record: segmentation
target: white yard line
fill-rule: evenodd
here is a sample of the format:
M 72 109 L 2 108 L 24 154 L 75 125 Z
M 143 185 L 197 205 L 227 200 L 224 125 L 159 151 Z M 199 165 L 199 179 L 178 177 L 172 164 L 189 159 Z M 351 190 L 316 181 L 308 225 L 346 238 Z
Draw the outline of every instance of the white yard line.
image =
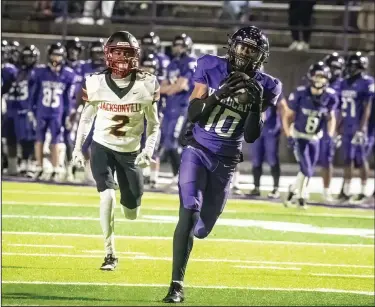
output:
M 145 253 L 141 252 L 120 252 L 116 251 L 116 256 L 117 254 L 132 255 L 145 255 Z M 101 254 L 106 253 L 102 250 L 83 250 L 82 252 L 88 253 L 92 253 L 94 254 L 98 253 Z
M 342 274 L 338 274 L 320 273 L 312 273 L 308 275 L 310 275 L 314 276 L 329 277 L 340 277 L 357 278 L 363 278 L 374 279 L 375 277 L 374 275 L 360 275 Z
M 260 269 L 277 270 L 287 270 L 300 271 L 301 269 L 302 268 L 291 267 L 287 268 L 285 267 L 267 266 L 244 266 L 238 265 L 240 266 L 234 266 L 235 268 L 252 269 Z
M 369 268 L 373 269 L 375 267 L 372 265 L 364 265 L 342 264 L 331 264 L 315 263 L 293 262 L 264 261 L 258 261 L 235 259 L 226 259 L 204 258 L 191 258 L 190 261 L 193 262 L 225 263 L 242 263 L 255 264 L 288 265 L 293 265 L 321 267 L 341 267 L 364 268 Z M 42 257 L 56 257 L 79 258 L 96 258 L 99 257 L 95 255 L 79 254 L 43 253 L 44 254 L 34 253 L 5 252 L 3 250 L 2 255 L 5 256 Z M 135 260 L 158 261 L 172 261 L 172 257 L 156 257 L 150 256 L 137 255 L 133 256 L 126 256 L 121 258 Z
M 283 288 L 249 287 L 224 286 L 220 285 L 204 286 L 191 286 L 187 285 L 186 288 L 211 289 L 233 289 L 238 290 L 261 291 L 275 291 L 298 292 L 302 291 L 307 292 L 337 293 L 343 293 L 365 295 L 373 296 L 375 292 L 367 291 L 363 291 L 340 289 L 312 288 Z M 50 285 L 65 285 L 88 286 L 108 286 L 131 287 L 170 287 L 166 284 L 142 284 L 120 283 L 113 283 L 91 282 L 62 282 L 40 281 L 21 281 L 17 280 L 13 281 L 9 281 L 3 280 L 2 283 L 5 284 L 27 284 Z
M 36 206 L 40 206 L 61 207 L 76 207 L 85 208 L 83 207 L 92 208 L 99 208 L 99 203 L 97 204 L 87 204 L 71 203 L 67 203 L 45 202 L 39 202 L 17 201 L 4 201 L 3 200 L 2 205 L 17 205 Z M 159 211 L 173 211 L 177 212 L 179 211 L 179 207 L 174 208 L 154 207 L 144 206 L 143 205 L 142 210 Z M 230 213 L 237 213 L 237 211 L 235 210 L 225 210 L 225 212 Z M 120 210 L 120 206 L 117 206 L 116 209 Z M 369 217 L 364 217 L 367 218 Z
M 38 206 L 75 207 L 83 207 L 92 208 L 90 207 L 98 208 L 100 204 L 91 204 L 69 203 L 47 202 L 40 202 L 18 201 L 3 201 L 2 204 L 5 205 L 15 205 Z M 345 218 L 375 219 L 372 213 L 369 215 L 342 214 L 320 213 L 311 213 L 305 212 L 297 213 L 288 211 L 284 213 L 276 213 L 272 212 L 273 215 L 279 215 L 283 216 L 287 215 L 300 216 L 322 217 Z M 179 211 L 178 207 L 174 208 L 154 207 L 144 206 L 141 208 L 145 210 L 166 211 Z M 225 209 L 223 213 L 261 213 L 258 211 L 252 211 L 250 207 L 249 210 L 235 210 Z M 120 208 L 119 206 L 116 208 Z
M 358 247 L 365 248 L 374 248 L 374 244 L 359 244 L 329 243 L 307 242 L 280 241 L 255 240 L 241 239 L 227 239 L 219 238 L 215 239 L 211 238 L 206 238 L 203 242 L 214 242 L 237 243 L 241 243 L 262 244 L 269 245 L 273 244 L 278 245 L 288 245 L 311 246 L 320 246 L 358 248 Z M 19 235 L 25 235 L 48 236 L 78 237 L 87 238 L 98 238 L 102 239 L 104 237 L 102 235 L 88 234 L 66 233 L 58 233 L 36 232 L 29 232 L 7 231 L 2 231 L 2 234 Z M 168 241 L 173 239 L 173 237 L 147 236 L 135 236 L 115 235 L 116 239 L 123 239 L 146 240 L 166 240 Z
M 10 243 L 6 245 L 10 246 L 27 247 L 31 247 L 54 248 L 66 248 L 73 249 L 74 247 L 75 246 L 65 245 L 50 245 L 28 244 L 10 244 Z

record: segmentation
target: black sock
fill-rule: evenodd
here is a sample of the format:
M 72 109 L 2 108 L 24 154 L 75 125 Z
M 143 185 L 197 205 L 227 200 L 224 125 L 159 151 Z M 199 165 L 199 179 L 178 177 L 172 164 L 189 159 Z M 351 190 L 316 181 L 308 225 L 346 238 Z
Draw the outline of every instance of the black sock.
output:
M 180 207 L 179 220 L 174 233 L 173 242 L 173 263 L 172 280 L 177 281 L 183 281 L 189 256 L 191 251 L 193 247 L 194 233 L 194 228 L 199 218 L 199 212 L 190 210 Z
M 280 173 L 281 173 L 280 168 L 280 166 L 278 162 L 277 164 L 271 167 L 271 174 L 273 178 L 274 184 L 274 188 L 278 189 L 279 185 Z
M 34 142 L 32 141 L 21 141 L 22 154 L 22 158 L 23 160 L 27 160 L 32 157 L 34 150 Z
M 262 173 L 262 168 L 261 166 L 259 167 L 253 167 L 252 172 L 253 170 L 254 184 L 255 188 L 259 188 L 260 186 L 260 180 Z
M 72 153 L 73 149 L 72 142 L 69 140 L 64 140 L 65 142 L 64 141 L 66 148 L 66 158 L 68 162 L 69 163 L 72 159 Z
M 174 177 L 175 176 L 178 174 L 180 163 L 180 156 L 177 150 L 178 149 L 170 149 L 169 152 L 170 159 L 173 173 Z

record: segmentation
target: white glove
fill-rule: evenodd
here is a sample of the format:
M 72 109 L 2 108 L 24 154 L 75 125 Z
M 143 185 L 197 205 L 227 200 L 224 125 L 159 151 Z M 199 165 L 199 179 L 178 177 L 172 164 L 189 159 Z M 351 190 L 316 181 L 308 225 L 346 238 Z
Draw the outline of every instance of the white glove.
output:
M 340 135 L 336 135 L 333 139 L 335 146 L 335 148 L 340 148 L 342 144 L 342 136 Z
M 72 128 L 73 127 L 72 122 L 70 118 L 70 116 L 66 116 L 64 125 L 66 130 L 70 131 Z
M 366 137 L 365 133 L 361 131 L 357 131 L 351 141 L 352 144 L 357 145 L 364 145 L 366 141 Z
M 137 156 L 135 160 L 134 164 L 142 168 L 145 168 L 149 166 L 150 164 L 150 162 L 155 162 L 146 151 L 142 150 L 143 151 L 139 154 Z
M 29 121 L 33 126 L 35 130 L 36 127 L 36 123 L 37 125 L 36 120 L 34 114 L 32 111 L 28 111 L 27 116 Z
M 73 165 L 79 168 L 83 168 L 85 165 L 85 159 L 81 150 L 78 150 L 74 149 L 72 153 L 72 161 Z

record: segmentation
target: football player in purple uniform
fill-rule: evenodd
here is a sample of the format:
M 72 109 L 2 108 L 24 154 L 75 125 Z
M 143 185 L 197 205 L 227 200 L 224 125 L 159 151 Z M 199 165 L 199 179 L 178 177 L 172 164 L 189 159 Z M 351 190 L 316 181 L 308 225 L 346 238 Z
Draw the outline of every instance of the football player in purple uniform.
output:
M 36 67 L 31 75 L 31 79 L 34 83 L 31 97 L 30 98 L 30 105 L 28 115 L 31 120 L 36 120 L 36 134 L 35 153 L 37 162 L 36 179 L 40 179 L 43 173 L 43 147 L 47 130 L 51 132 L 51 159 L 53 170 L 50 178 L 53 180 L 57 174 L 58 168 L 58 149 L 57 145 L 60 140 L 61 130 L 63 117 L 69 120 L 69 116 L 75 91 L 75 80 L 76 76 L 73 70 L 64 64 L 66 54 L 65 49 L 60 43 L 56 43 L 49 46 L 47 53 L 48 59 L 48 64 Z
M 366 197 L 365 193 L 367 181 L 369 174 L 369 168 L 366 151 L 367 135 L 367 131 L 371 110 L 371 104 L 374 94 L 374 78 L 365 73 L 368 67 L 368 58 L 360 52 L 356 52 L 348 57 L 346 63 L 346 75 L 341 84 L 341 101 L 340 105 L 341 115 L 340 130 L 342 137 L 342 150 L 344 162 L 344 179 L 342 188 L 339 196 L 339 200 L 346 201 L 350 199 L 350 185 L 354 168 L 360 168 L 361 190 L 360 194 L 353 198 L 354 201 L 363 201 Z
M 151 32 L 144 35 L 141 39 L 141 61 L 146 59 L 150 54 L 153 54 L 158 63 L 157 75 L 159 82 L 165 80 L 167 72 L 167 68 L 170 63 L 170 60 L 168 56 L 160 52 L 160 37 L 153 32 Z
M 83 80 L 92 74 L 100 72 L 106 69 L 104 57 L 104 43 L 103 39 L 99 39 L 99 40 L 91 42 L 88 47 L 89 53 L 89 59 L 82 66 L 81 72 Z M 91 130 L 86 138 L 82 148 L 83 153 L 86 160 L 90 160 L 90 147 L 92 143 L 92 139 L 93 135 L 95 120 L 94 121 Z M 77 119 L 81 113 L 83 108 L 82 100 L 78 99 L 76 102 L 76 105 L 72 112 L 71 122 L 73 123 L 77 122 Z M 92 175 L 91 167 L 90 163 L 86 163 L 84 169 L 85 167 L 85 174 L 84 178 L 85 182 L 91 183 L 95 181 Z M 82 86 L 79 86 L 80 89 Z
M 76 75 L 75 84 L 76 95 L 80 88 L 83 81 L 83 66 L 85 61 L 79 59 L 82 52 L 84 48 L 79 38 L 75 36 L 75 38 L 71 40 L 67 40 L 65 44 L 66 53 L 66 57 L 65 64 L 73 70 Z M 63 123 L 63 139 L 65 146 L 65 155 L 66 159 L 65 163 L 66 167 L 66 180 L 71 181 L 73 180 L 73 166 L 70 162 L 72 159 L 73 144 L 72 133 L 73 123 L 71 119 L 67 118 L 68 114 L 63 114 L 62 125 Z M 73 97 L 71 109 L 75 107 L 75 100 Z
M 230 37 L 227 57 L 221 57 L 210 55 L 205 55 L 198 59 L 197 65 L 194 75 L 195 86 L 190 98 L 188 109 L 188 119 L 194 123 L 192 130 L 188 130 L 186 136 L 188 140 L 182 154 L 178 184 L 180 200 L 179 220 L 174 233 L 173 244 L 173 258 L 172 281 L 167 295 L 162 301 L 166 303 L 181 303 L 184 299 L 183 282 L 188 259 L 193 246 L 194 236 L 201 239 L 208 236 L 224 208 L 229 192 L 231 179 L 236 166 L 242 159 L 241 149 L 243 138 L 247 142 L 253 143 L 260 135 L 262 128 L 261 114 L 269 105 L 275 105 L 281 90 L 281 83 L 275 78 L 258 70 L 269 55 L 269 45 L 267 37 L 256 27 L 250 26 L 237 31 Z
M 29 110 L 30 96 L 32 86 L 33 86 L 31 77 L 34 67 L 37 63 L 40 56 L 40 51 L 33 45 L 25 46 L 21 52 L 19 67 L 16 77 L 8 93 L 6 101 L 7 101 L 8 109 L 12 116 L 12 124 L 7 127 L 7 135 L 11 134 L 13 136 L 8 139 L 8 148 L 11 149 L 9 153 L 16 153 L 16 148 L 17 144 L 20 144 L 22 149 L 22 157 L 20 171 L 21 175 L 26 175 L 30 171 L 32 165 L 31 160 L 34 151 L 35 131 L 34 122 L 30 120 L 27 114 Z M 10 159 L 16 159 L 16 156 L 10 155 Z
M 300 86 L 288 97 L 288 107 L 285 111 L 284 117 L 284 121 L 289 129 L 287 127 L 285 130 L 289 146 L 293 147 L 295 156 L 300 168 L 295 184 L 289 187 L 289 192 L 283 205 L 288 206 L 294 195 L 297 194 L 298 204 L 300 208 L 305 208 L 306 204 L 305 196 L 309 179 L 312 177 L 319 157 L 320 140 L 323 136 L 323 132 L 322 128 L 324 121 L 326 121 L 328 137 L 326 141 L 332 144 L 336 126 L 336 118 L 335 111 L 337 107 L 339 99 L 334 89 L 329 87 L 329 81 L 331 77 L 330 68 L 322 62 L 319 62 L 310 66 L 307 76 L 311 86 Z
M 179 144 L 178 140 L 185 120 L 189 101 L 189 97 L 194 87 L 193 76 L 196 63 L 196 59 L 190 55 L 191 49 L 193 44 L 191 38 L 185 34 L 174 37 L 172 50 L 174 57 L 167 69 L 167 79 L 162 81 L 160 93 L 166 96 L 166 104 L 163 121 L 161 125 L 161 137 L 160 146 L 161 152 L 167 156 L 170 160 L 174 177 L 169 187 L 174 187 L 177 182 L 177 176 L 180 163 Z
M 335 146 L 334 142 L 331 142 L 331 137 L 328 135 L 326 121 L 324 121 L 322 128 L 323 132 L 323 136 L 320 140 L 320 146 L 318 164 L 322 170 L 322 175 L 324 189 L 323 192 L 323 196 L 326 201 L 331 202 L 332 198 L 330 190 L 330 185 L 333 172 L 333 161 L 335 150 Z M 330 68 L 331 76 L 329 87 L 333 88 L 336 92 L 336 94 L 340 97 L 342 77 L 343 72 L 345 65 L 345 59 L 336 52 L 328 55 L 322 61 Z
M 7 99 L 8 93 L 11 89 L 16 79 L 18 72 L 18 70 L 16 66 L 10 63 L 11 49 L 7 40 L 2 40 L 1 51 L 1 86 L 2 108 L 2 128 L 7 144 L 7 156 L 3 150 L 3 146 L 1 146 L 2 150 L 2 157 L 4 158 L 3 162 L 5 163 L 4 168 L 6 165 L 8 172 L 6 172 L 10 175 L 17 175 L 18 171 L 17 166 L 17 150 L 16 143 L 14 118 L 15 118 L 17 111 L 17 104 L 11 104 L 7 103 Z

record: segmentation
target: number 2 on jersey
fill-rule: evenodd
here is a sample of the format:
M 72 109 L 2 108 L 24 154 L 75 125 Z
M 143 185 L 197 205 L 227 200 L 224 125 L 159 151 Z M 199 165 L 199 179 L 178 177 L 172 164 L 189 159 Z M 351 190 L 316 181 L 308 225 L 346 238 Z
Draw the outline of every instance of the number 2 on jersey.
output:
M 110 128 L 110 134 L 111 134 L 117 137 L 123 137 L 127 134 L 125 133 L 127 132 L 119 130 L 122 128 L 127 124 L 129 123 L 129 117 L 124 115 L 114 115 L 116 116 L 112 117 L 112 120 L 116 122 L 120 122 L 118 124 L 114 125 Z
M 241 115 L 227 108 L 226 107 L 218 117 L 218 114 L 222 111 L 222 106 L 219 105 L 214 108 L 209 117 L 206 124 L 204 129 L 209 132 L 213 128 L 216 134 L 222 137 L 228 138 L 232 136 L 237 126 L 241 119 Z

